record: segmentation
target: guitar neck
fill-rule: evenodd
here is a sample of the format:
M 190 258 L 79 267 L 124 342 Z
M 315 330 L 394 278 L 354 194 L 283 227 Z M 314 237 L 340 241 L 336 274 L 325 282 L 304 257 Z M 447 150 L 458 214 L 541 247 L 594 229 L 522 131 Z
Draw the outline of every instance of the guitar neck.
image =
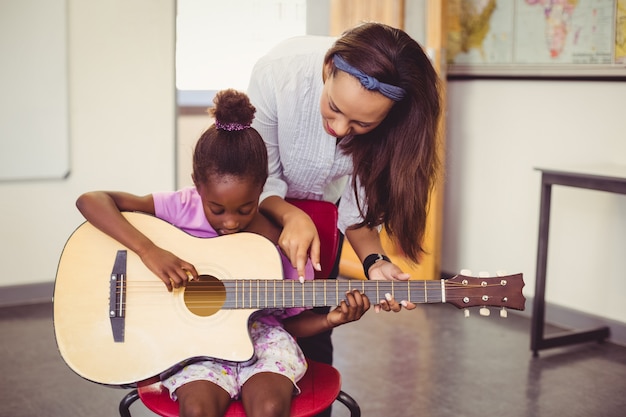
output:
M 406 300 L 417 304 L 422 303 L 440 303 L 445 302 L 445 292 L 441 281 L 377 281 L 326 279 L 318 279 L 302 283 L 292 280 L 227 280 L 221 281 L 226 291 L 226 299 L 222 308 L 229 309 L 252 308 L 275 308 L 337 306 L 344 300 L 347 292 L 354 290 L 358 290 L 363 293 L 374 303 L 385 298 L 385 294 L 392 294 L 398 300 Z

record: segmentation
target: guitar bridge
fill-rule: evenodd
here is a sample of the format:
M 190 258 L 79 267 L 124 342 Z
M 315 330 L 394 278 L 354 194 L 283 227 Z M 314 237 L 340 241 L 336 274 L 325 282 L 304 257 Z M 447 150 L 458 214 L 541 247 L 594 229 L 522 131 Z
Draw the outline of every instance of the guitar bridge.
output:
M 127 250 L 118 250 L 116 256 L 110 279 L 109 314 L 114 342 L 119 343 L 124 342 L 125 328 L 125 314 L 126 294 L 127 282 L 126 278 L 127 260 Z

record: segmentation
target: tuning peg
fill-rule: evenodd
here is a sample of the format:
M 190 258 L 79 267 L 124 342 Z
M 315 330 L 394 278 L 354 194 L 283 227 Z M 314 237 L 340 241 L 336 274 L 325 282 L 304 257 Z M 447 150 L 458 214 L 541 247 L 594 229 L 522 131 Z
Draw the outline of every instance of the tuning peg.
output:
M 490 311 L 489 309 L 485 307 L 481 307 L 479 311 L 479 314 L 482 316 L 490 316 Z
M 470 317 L 470 310 L 466 309 L 463 310 L 464 314 L 465 319 L 466 318 Z
M 496 272 L 496 276 L 500 277 L 505 276 L 507 275 L 507 271 L 503 270 L 499 270 Z
M 504 306 L 500 311 L 500 317 L 503 318 L 507 318 L 508 316 L 508 312 Z
M 490 273 L 487 271 L 480 271 L 478 276 L 483 278 L 490 277 Z
M 468 269 L 461 269 L 460 271 L 460 275 L 468 276 L 472 276 L 472 271 Z

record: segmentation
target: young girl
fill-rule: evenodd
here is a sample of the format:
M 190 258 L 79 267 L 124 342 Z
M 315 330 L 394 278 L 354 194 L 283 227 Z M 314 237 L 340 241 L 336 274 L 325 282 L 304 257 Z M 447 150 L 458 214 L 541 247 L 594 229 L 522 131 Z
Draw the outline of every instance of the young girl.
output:
M 199 139 L 194 152 L 192 177 L 195 186 L 172 192 L 159 192 L 143 196 L 119 192 L 91 192 L 81 195 L 77 201 L 77 207 L 89 222 L 135 252 L 150 270 L 163 280 L 168 290 L 182 286 L 189 280 L 198 278 L 198 273 L 192 264 L 157 246 L 124 219 L 120 211 L 140 211 L 155 215 L 198 237 L 213 237 L 244 231 L 262 234 L 276 243 L 280 231 L 258 211 L 259 198 L 267 177 L 267 152 L 263 141 L 255 129 L 250 127 L 255 110 L 245 94 L 229 89 L 216 94 L 214 110 L 215 124 L 208 128 Z M 205 361 L 191 364 L 163 381 L 173 398 L 179 400 L 180 416 L 223 416 L 231 399 L 240 396 L 248 416 L 288 416 L 292 394 L 299 391 L 296 384 L 306 371 L 306 361 L 294 338 L 313 335 L 360 318 L 370 307 L 368 298 L 356 291 L 346 295 L 347 301 L 324 316 L 299 308 L 290 308 L 282 311 L 262 310 L 254 315 L 250 322 L 250 332 L 257 359 L 253 364 L 228 364 L 218 361 Z M 298 275 L 283 256 L 285 279 L 298 279 Z M 313 278 L 310 263 L 305 274 L 307 279 Z

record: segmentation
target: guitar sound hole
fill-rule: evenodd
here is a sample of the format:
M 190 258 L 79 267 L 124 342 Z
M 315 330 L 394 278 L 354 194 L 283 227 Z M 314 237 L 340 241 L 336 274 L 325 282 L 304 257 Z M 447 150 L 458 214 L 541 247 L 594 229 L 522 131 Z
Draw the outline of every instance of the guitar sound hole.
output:
M 213 315 L 221 309 L 224 303 L 226 296 L 226 291 L 221 281 L 215 277 L 210 275 L 200 275 L 199 279 L 187 283 L 184 294 L 184 301 L 188 309 L 194 314 L 198 316 L 205 317 Z

